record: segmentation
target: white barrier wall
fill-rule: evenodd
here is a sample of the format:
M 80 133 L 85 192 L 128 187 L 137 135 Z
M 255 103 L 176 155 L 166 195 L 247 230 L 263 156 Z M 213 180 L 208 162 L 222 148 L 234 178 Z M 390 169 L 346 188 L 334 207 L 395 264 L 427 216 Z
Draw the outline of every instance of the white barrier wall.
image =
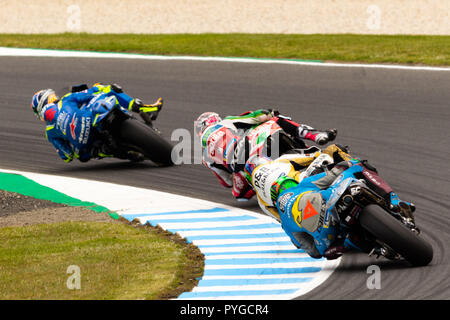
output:
M 417 34 L 450 35 L 450 0 L 89 0 L 0 0 L 0 33 L 50 33 L 73 32 L 108 33 L 229 33 L 233 32 L 246 33 L 349 33 L 372 34 Z

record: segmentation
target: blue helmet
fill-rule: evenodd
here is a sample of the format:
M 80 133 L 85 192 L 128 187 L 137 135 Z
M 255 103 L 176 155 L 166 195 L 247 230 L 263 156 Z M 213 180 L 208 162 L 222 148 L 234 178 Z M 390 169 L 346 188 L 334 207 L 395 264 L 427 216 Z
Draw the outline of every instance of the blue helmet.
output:
M 42 120 L 43 118 L 42 111 L 43 107 L 58 100 L 59 99 L 56 95 L 55 91 L 52 89 L 45 89 L 39 91 L 35 93 L 32 99 L 31 106 L 32 109 L 35 114 L 38 118 Z

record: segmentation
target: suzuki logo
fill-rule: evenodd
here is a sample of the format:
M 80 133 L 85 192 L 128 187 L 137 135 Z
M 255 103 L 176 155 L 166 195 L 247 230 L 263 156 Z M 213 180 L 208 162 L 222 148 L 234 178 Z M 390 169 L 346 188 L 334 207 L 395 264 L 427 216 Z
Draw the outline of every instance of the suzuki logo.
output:
M 73 139 L 76 139 L 75 132 L 76 125 L 75 120 L 75 114 L 71 122 L 70 126 L 71 134 Z

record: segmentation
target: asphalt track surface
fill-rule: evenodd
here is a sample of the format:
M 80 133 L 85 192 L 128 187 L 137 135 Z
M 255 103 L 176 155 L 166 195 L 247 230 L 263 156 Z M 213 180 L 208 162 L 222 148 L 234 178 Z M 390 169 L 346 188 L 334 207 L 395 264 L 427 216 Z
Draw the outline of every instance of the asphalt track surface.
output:
M 351 147 L 351 153 L 369 161 L 402 197 L 415 203 L 417 207 L 416 220 L 425 238 L 434 246 L 434 259 L 428 267 L 411 268 L 405 263 L 371 258 L 359 253 L 346 255 L 338 268 L 326 282 L 299 299 L 450 299 L 449 255 L 450 251 L 450 171 L 448 163 L 450 156 L 450 72 L 398 70 L 220 62 L 124 60 L 120 59 L 0 57 L 0 168 L 84 178 L 155 189 L 199 198 L 258 211 L 257 202 L 238 203 L 233 200 L 230 191 L 221 187 L 214 176 L 199 164 L 186 164 L 174 167 L 158 168 L 149 163 L 134 164 L 112 159 L 83 163 L 75 162 L 66 164 L 59 159 L 51 145 L 45 140 L 43 124 L 34 117 L 29 106 L 31 97 L 37 90 L 48 87 L 57 89 L 60 93 L 75 83 L 118 82 L 130 94 L 149 102 L 162 95 L 166 103 L 157 121 L 157 126 L 169 140 L 173 130 L 183 127 L 193 132 L 193 122 L 200 112 L 213 111 L 228 115 L 262 107 L 276 107 L 283 113 L 300 122 L 319 128 L 338 128 L 337 142 Z M 381 269 L 381 289 L 369 290 L 365 284 L 368 278 L 367 267 L 376 263 Z

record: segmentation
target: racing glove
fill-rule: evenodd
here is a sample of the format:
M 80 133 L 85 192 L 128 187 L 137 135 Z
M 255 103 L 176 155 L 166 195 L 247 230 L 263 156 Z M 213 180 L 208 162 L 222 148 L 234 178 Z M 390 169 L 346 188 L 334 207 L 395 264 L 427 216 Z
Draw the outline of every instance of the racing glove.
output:
M 342 256 L 347 250 L 343 245 L 341 245 L 337 246 L 330 247 L 324 252 L 323 256 L 328 260 L 333 260 L 338 258 Z
M 332 260 L 336 259 L 340 257 L 345 253 L 349 251 L 350 249 L 347 244 L 346 246 L 346 240 L 341 238 L 339 238 L 327 249 L 326 249 L 323 255 L 327 260 Z M 356 239 L 356 237 L 353 238 Z

